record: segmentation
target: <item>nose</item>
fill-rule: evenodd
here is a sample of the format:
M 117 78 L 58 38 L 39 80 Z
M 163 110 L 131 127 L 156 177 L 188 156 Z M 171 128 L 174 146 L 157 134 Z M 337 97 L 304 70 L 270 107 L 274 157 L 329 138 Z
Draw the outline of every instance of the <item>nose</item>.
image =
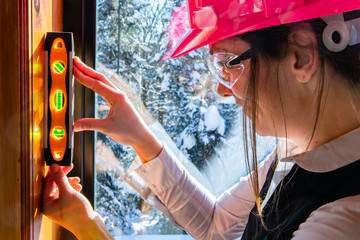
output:
M 224 65 L 223 64 L 221 74 L 223 78 L 228 79 L 231 75 L 229 69 Z
M 217 92 L 220 96 L 225 97 L 229 97 L 233 96 L 232 90 L 226 87 L 220 83 L 218 83 L 217 88 Z

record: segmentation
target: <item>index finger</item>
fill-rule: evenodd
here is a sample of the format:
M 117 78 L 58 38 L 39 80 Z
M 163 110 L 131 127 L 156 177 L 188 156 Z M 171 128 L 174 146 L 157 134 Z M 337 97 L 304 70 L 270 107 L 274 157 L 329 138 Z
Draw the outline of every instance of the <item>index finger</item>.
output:
M 101 73 L 98 72 L 84 64 L 78 57 L 74 57 L 74 66 L 83 73 L 83 74 L 95 79 L 96 79 L 102 82 L 110 87 L 114 89 L 116 89 L 118 88 Z
M 108 102 L 111 106 L 114 102 L 114 98 L 116 93 L 116 90 L 96 79 L 86 75 L 77 68 L 75 66 L 73 69 L 74 77 L 82 84 L 87 87 L 91 89 L 95 92 L 104 97 Z

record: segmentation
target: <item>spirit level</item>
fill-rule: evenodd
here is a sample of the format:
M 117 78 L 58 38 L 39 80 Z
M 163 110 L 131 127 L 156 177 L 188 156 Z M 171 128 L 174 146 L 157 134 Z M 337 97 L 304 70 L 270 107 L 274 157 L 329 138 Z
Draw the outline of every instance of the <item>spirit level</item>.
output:
M 73 38 L 72 33 L 47 33 L 45 41 L 45 66 L 44 89 L 44 152 L 45 160 L 47 164 L 57 163 L 60 165 L 68 166 L 72 164 L 73 134 L 72 128 L 73 120 L 73 84 L 74 84 L 72 71 L 73 55 Z

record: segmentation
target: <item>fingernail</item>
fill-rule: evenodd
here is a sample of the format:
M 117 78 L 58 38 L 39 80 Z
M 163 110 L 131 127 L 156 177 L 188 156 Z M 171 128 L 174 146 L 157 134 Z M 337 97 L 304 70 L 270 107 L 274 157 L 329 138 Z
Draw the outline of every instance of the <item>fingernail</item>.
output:
M 74 123 L 73 126 L 73 131 L 76 132 L 80 131 L 81 130 L 79 126 L 79 124 Z
M 58 173 L 60 169 L 59 165 L 56 164 L 52 164 L 50 167 L 50 171 L 55 174 L 57 174 Z

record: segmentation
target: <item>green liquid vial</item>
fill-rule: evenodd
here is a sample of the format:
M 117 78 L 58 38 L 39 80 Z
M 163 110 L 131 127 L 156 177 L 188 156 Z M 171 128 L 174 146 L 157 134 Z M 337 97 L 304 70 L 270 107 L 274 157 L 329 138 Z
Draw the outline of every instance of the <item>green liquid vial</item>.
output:
M 65 69 L 65 64 L 59 61 L 55 61 L 57 62 L 53 63 L 53 68 L 54 72 L 58 73 L 59 74 L 63 73 Z
M 57 111 L 59 111 L 63 108 L 64 104 L 64 95 L 62 91 L 61 90 L 57 90 L 55 93 L 55 106 Z
M 53 131 L 53 135 L 58 138 L 60 138 L 64 137 L 65 133 L 64 129 L 60 128 L 55 128 Z

